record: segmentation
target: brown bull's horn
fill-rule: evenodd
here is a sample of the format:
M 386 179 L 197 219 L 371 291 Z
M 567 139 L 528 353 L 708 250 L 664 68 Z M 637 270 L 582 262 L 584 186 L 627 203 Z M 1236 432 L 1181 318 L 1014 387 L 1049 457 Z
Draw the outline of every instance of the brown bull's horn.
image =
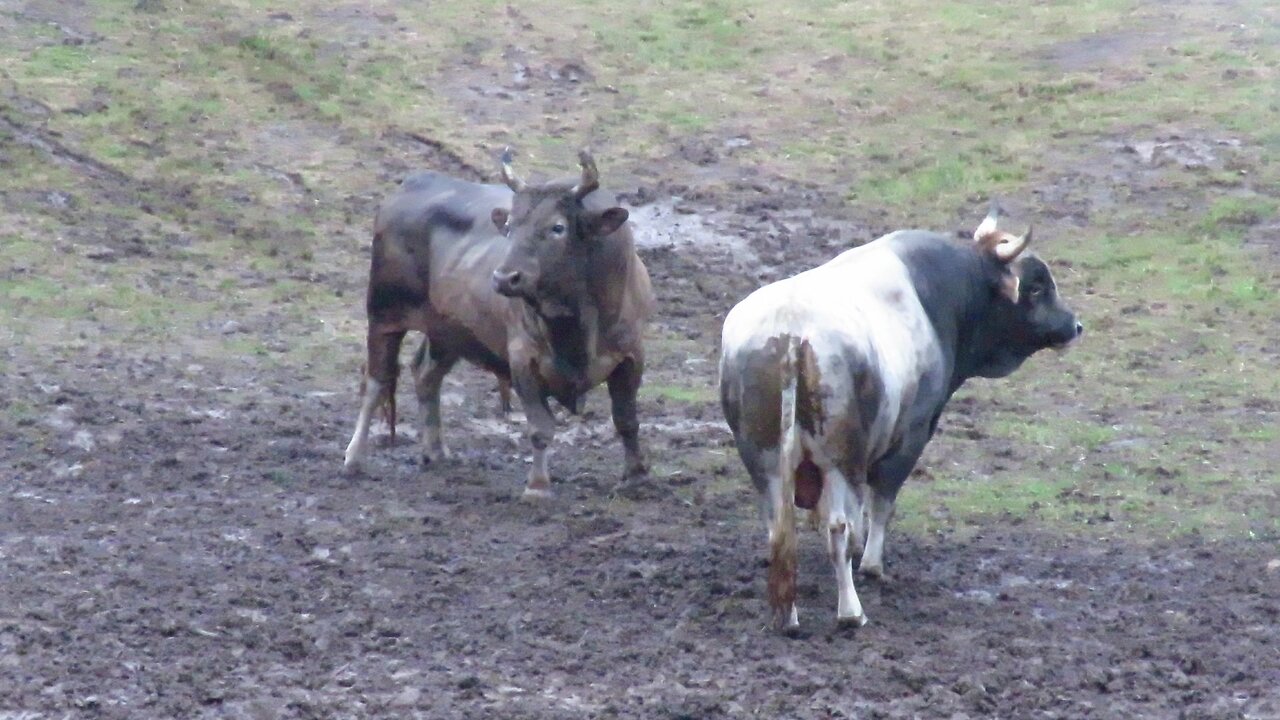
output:
M 582 172 L 581 181 L 571 190 L 579 200 L 599 188 L 598 170 L 589 149 L 585 148 L 579 152 L 579 159 Z
M 513 154 L 509 146 L 504 148 L 501 157 L 501 176 L 506 185 L 515 192 L 520 192 L 525 188 L 526 184 L 521 178 L 517 176 L 512 166 Z

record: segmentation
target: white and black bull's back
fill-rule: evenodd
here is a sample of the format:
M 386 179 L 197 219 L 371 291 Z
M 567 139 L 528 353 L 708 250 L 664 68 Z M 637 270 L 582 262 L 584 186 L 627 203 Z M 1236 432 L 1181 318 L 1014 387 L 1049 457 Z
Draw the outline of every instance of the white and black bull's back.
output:
M 608 383 L 615 425 L 624 445 L 626 476 L 645 472 L 639 445 L 636 397 L 643 370 L 642 330 L 654 307 L 647 270 L 635 252 L 626 212 L 608 192 L 600 191 L 596 167 L 588 151 L 581 152 L 582 175 L 572 180 L 537 184 L 524 183 L 512 172 L 508 150 L 501 164 L 505 186 L 470 183 L 431 172 L 412 174 L 380 208 L 375 223 L 367 304 L 368 320 L 367 357 L 362 406 L 344 461 L 347 469 L 358 469 L 364 457 L 372 414 L 385 404 L 394 431 L 394 396 L 400 346 L 408 330 L 426 335 L 412 368 L 421 413 L 423 461 L 428 462 L 447 456 L 441 433 L 440 392 L 444 377 L 459 360 L 467 360 L 496 374 L 502 388 L 514 386 L 526 414 L 534 458 L 525 493 L 543 495 L 551 489 L 546 455 L 555 431 L 549 397 L 576 412 L 585 393 L 603 382 Z
M 1039 349 L 1066 346 L 1083 332 L 1074 315 L 1060 302 L 1047 265 L 1024 251 L 1032 233 L 1019 238 L 996 229 L 995 208 L 968 243 L 928 231 L 899 231 L 846 252 L 820 267 L 758 289 L 730 311 L 723 328 L 720 379 L 721 403 L 742 459 L 762 499 L 771 550 L 768 597 L 780 624 L 795 625 L 795 506 L 817 511 L 838 583 L 838 619 L 860 625 L 866 620 L 854 587 L 849 542 L 862 547 L 861 571 L 882 575 L 884 537 L 898 491 L 936 429 L 939 416 L 951 395 L 967 378 L 1006 376 Z

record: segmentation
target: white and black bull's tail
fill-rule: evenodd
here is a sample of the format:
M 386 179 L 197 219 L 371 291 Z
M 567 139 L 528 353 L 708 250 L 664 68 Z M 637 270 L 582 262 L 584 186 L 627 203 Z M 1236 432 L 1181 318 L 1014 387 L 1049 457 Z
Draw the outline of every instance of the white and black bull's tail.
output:
M 780 362 L 781 382 L 779 463 L 777 480 L 780 492 L 774 495 L 770 542 L 771 553 L 768 580 L 768 598 L 778 628 L 796 624 L 795 608 L 797 577 L 797 543 L 795 498 L 796 472 L 802 457 L 800 430 L 797 420 L 797 389 L 801 380 L 802 364 L 799 360 L 800 338 L 784 336 L 786 346 Z

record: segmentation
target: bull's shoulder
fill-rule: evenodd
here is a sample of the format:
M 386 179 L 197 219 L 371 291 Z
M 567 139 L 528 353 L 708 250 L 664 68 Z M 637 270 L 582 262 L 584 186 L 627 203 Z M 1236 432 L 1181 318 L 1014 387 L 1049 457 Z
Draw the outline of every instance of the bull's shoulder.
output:
M 379 208 L 376 223 L 379 232 L 404 233 L 416 234 L 420 231 L 438 227 L 447 229 L 457 234 L 468 234 L 474 230 L 482 234 L 497 234 L 492 226 L 491 213 L 495 207 L 510 207 L 511 191 L 503 186 L 468 182 L 430 171 L 421 171 L 407 176 L 397 191 L 386 198 Z
M 401 180 L 399 184 L 399 188 L 401 192 L 413 192 L 429 188 L 445 182 L 453 181 L 453 179 L 434 171 L 426 170 L 412 171 Z

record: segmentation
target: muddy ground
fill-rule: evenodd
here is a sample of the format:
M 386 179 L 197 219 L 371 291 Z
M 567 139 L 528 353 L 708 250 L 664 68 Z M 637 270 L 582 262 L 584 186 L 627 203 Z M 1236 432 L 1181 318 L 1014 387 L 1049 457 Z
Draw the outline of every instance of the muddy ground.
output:
M 412 397 L 401 392 L 405 418 L 399 443 L 374 449 L 366 476 L 345 478 L 338 467 L 354 409 L 350 377 L 279 375 L 252 363 L 114 352 L 106 346 L 94 353 L 22 365 L 4 381 L 6 397 L 37 409 L 32 419 L 4 434 L 0 460 L 7 468 L 0 551 L 0 717 L 96 717 L 511 717 L 826 717 L 1259 718 L 1280 717 L 1275 548 L 1256 542 L 1138 544 L 1063 536 L 1015 518 L 995 522 L 975 535 L 891 536 L 889 582 L 861 581 L 860 590 L 872 624 L 854 633 L 834 626 L 834 587 L 816 535 L 802 543 L 802 635 L 783 638 L 765 629 L 763 531 L 714 404 L 648 401 L 642 406 L 647 449 L 667 470 L 638 485 L 618 488 L 619 459 L 601 392 L 593 396 L 585 420 L 568 420 L 555 461 L 558 497 L 540 505 L 518 501 L 525 464 L 519 424 L 499 417 L 491 380 L 472 370 L 457 371 L 445 394 L 454 460 L 425 471 L 416 464 Z M 721 266 L 732 251 L 656 244 L 643 252 L 663 298 L 662 329 L 696 338 L 704 356 L 656 354 L 650 381 L 694 376 L 712 385 L 715 319 L 755 281 L 749 274 L 710 276 L 698 268 Z M 826 255 L 820 244 L 792 255 L 743 223 L 739 250 L 799 264 Z M 698 486 L 735 477 L 744 490 L 707 499 Z M 785 209 L 735 207 L 741 197 L 724 201 L 744 217 L 786 216 Z M 962 403 L 950 421 L 983 412 L 979 403 Z M 807 199 L 794 189 L 779 193 L 778 208 Z M 264 330 L 269 341 L 288 343 L 288 327 Z M 928 492 L 919 478 L 906 492 Z
M 354 415 L 355 377 L 324 366 L 301 370 L 225 353 L 133 346 L 99 338 L 44 353 L 6 347 L 3 401 L 30 411 L 0 419 L 0 467 L 6 468 L 0 512 L 0 718 L 735 718 L 1275 718 L 1280 717 L 1280 577 L 1274 545 L 1241 540 L 1209 543 L 1192 536 L 1157 543 L 1064 534 L 1016 517 L 998 518 L 976 532 L 890 535 L 887 581 L 859 580 L 871 624 L 854 632 L 834 625 L 834 584 L 817 535 L 801 536 L 801 633 L 785 638 L 765 628 L 763 527 L 713 400 L 648 397 L 642 402 L 643 441 L 658 470 L 645 482 L 619 487 L 620 462 L 602 390 L 591 397 L 584 419 L 567 418 L 553 460 L 557 497 L 541 504 L 518 500 L 527 461 L 519 420 L 500 417 L 491 379 L 469 368 L 456 371 L 446 386 L 446 428 L 455 459 L 423 470 L 413 443 L 416 406 L 403 383 L 401 439 L 374 448 L 365 475 L 346 478 L 339 467 Z M 746 292 L 888 230 L 822 190 L 760 175 L 698 191 L 698 178 L 733 175 L 732 145 L 703 140 L 672 145 L 670 158 L 618 187 L 644 223 L 642 249 L 661 302 L 654 335 L 679 339 L 652 353 L 649 383 L 712 388 L 718 320 Z M 412 166 L 441 165 L 463 176 L 484 173 L 428 136 L 363 139 L 343 135 L 328 140 L 358 148 L 389 179 Z M 81 202 L 125 202 L 143 190 L 73 155 L 69 141 L 41 135 L 38 118 L 10 114 L 11 136 L 82 173 Z M 1085 222 L 1099 192 L 1096 178 L 1080 174 L 1033 190 L 1021 201 L 1063 227 Z M 1003 440 L 945 430 L 982 421 L 983 402 L 955 406 L 925 464 L 951 453 L 981 459 L 1004 451 Z M 343 267 L 312 275 L 358 314 L 366 258 L 361 225 L 351 229 Z M 77 231 L 105 244 L 104 262 L 164 250 L 107 221 L 78 216 Z M 297 330 L 256 308 L 229 326 L 210 318 L 210 338 L 250 331 L 269 349 L 288 346 Z M 358 219 L 371 216 L 374 196 L 342 197 Z M 929 492 L 923 472 L 903 492 Z M 1021 372 L 1053 372 L 1052 364 L 1033 364 Z M 741 492 L 707 492 L 736 481 Z M 1149 195 L 1153 212 L 1169 198 Z M 246 270 L 243 282 L 270 282 Z

